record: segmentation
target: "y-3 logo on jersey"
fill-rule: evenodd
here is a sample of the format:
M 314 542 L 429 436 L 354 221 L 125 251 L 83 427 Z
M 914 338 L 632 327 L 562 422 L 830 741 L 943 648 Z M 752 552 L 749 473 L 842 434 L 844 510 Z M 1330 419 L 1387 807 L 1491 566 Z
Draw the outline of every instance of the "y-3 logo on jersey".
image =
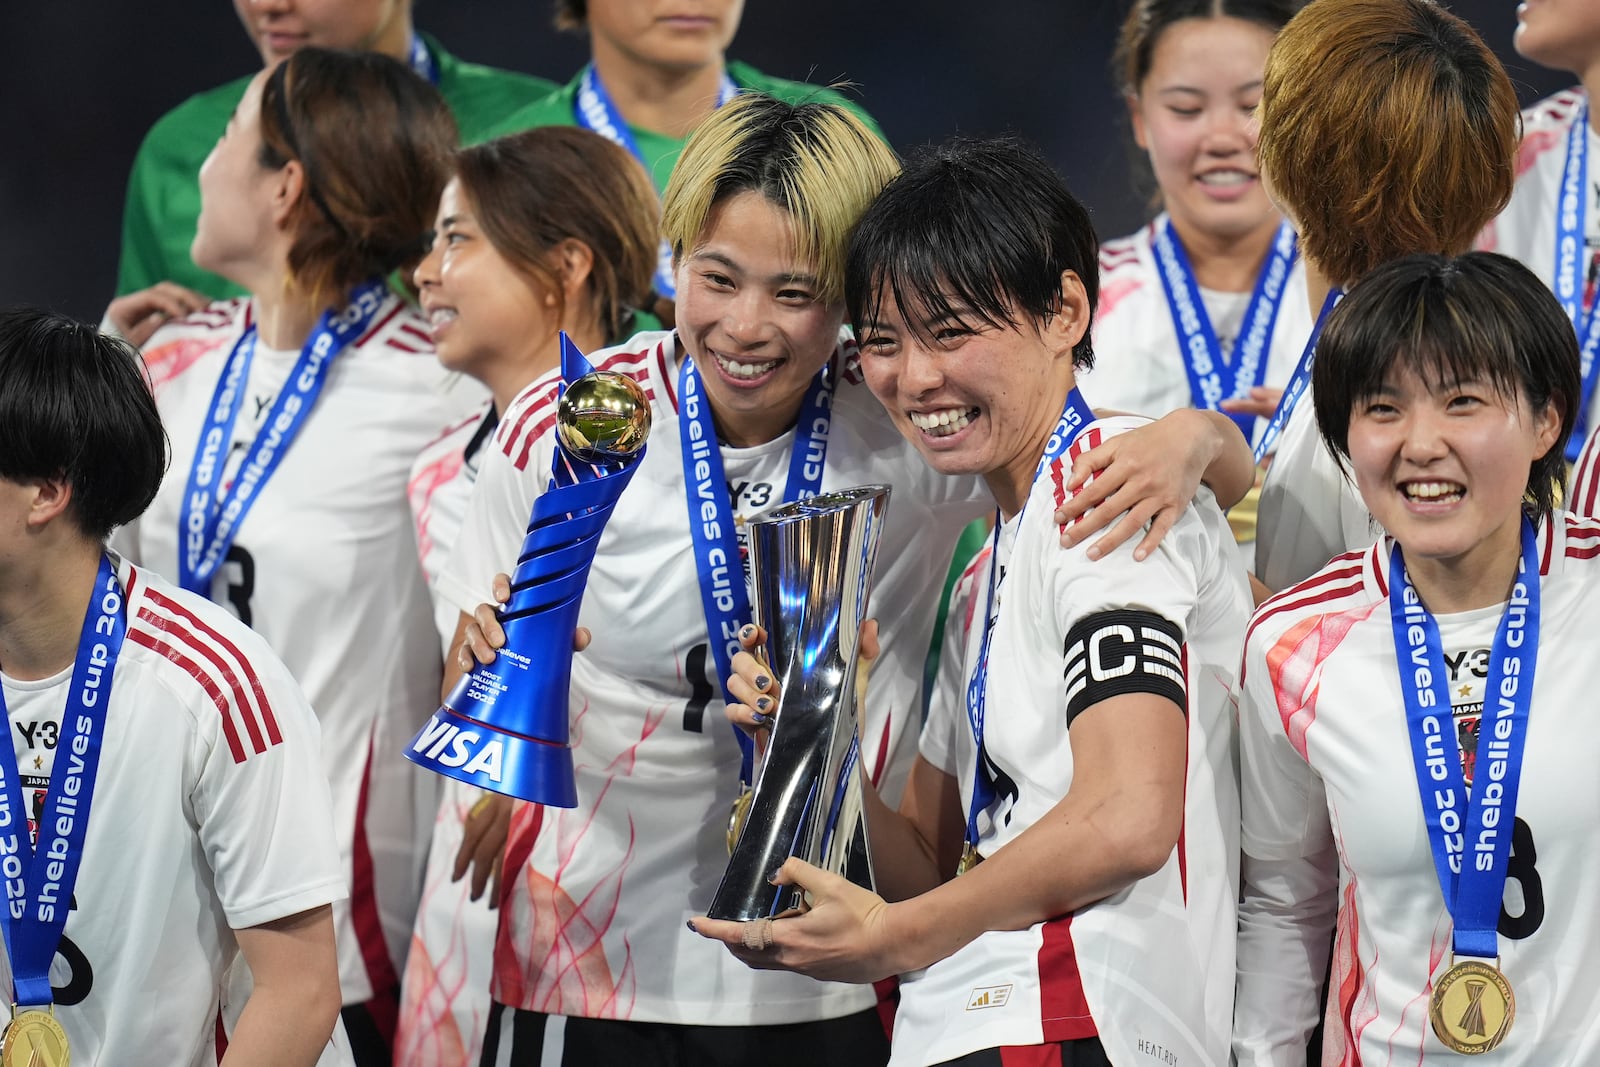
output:
M 774 486 L 767 482 L 737 482 L 729 481 L 728 485 L 729 497 L 735 511 L 764 509 L 773 503 Z
M 15 722 L 15 726 L 29 750 L 40 748 L 54 750 L 58 741 L 58 727 L 55 722 L 46 720 L 41 722 Z

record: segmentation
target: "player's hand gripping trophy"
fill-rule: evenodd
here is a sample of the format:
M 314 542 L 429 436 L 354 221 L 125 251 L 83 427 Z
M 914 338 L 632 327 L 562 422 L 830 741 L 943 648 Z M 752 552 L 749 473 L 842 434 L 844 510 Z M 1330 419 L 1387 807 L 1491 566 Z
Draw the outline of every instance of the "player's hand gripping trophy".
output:
M 557 414 L 558 445 L 549 487 L 536 501 L 512 579 L 510 597 L 498 615 L 506 640 L 495 660 L 466 674 L 405 751 L 408 759 L 442 774 L 488 790 L 547 805 L 572 808 L 578 803 L 569 740 L 569 691 L 574 637 L 586 580 L 603 528 L 643 455 L 650 424 L 650 404 L 641 387 L 625 374 L 595 370 L 564 333 L 561 338 L 563 386 Z
M 745 921 L 772 916 L 801 905 L 799 889 L 774 886 L 769 875 L 792 854 L 870 889 L 874 886 L 863 805 L 855 681 L 860 628 L 864 620 L 877 546 L 890 492 L 887 486 L 863 486 L 792 502 L 758 516 L 748 524 L 755 621 L 767 632 L 766 660 L 780 686 L 773 729 L 753 792 L 740 798 L 729 833 L 731 858 L 708 914 L 713 918 Z

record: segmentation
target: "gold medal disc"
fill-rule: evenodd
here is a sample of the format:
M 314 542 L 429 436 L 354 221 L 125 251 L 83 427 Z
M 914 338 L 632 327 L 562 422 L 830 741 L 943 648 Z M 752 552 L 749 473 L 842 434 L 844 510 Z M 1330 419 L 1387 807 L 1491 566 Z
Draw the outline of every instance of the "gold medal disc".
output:
M 730 813 L 727 831 L 727 849 L 732 854 L 741 832 L 749 811 L 753 797 L 753 789 L 745 788 L 733 803 Z
M 1497 1047 L 1509 1031 L 1515 1017 L 1515 999 L 1508 981 L 1498 969 L 1478 960 L 1466 960 L 1452 965 L 1435 983 L 1430 1004 L 1430 1021 L 1437 1036 L 1452 1051 L 1468 1055 L 1486 1053 Z
M 24 1010 L 15 1015 L 0 1036 L 0 1067 L 70 1067 L 70 1054 L 68 1040 L 64 1030 L 51 1012 L 36 1010 Z
M 955 872 L 958 877 L 968 872 L 980 862 L 982 858 L 979 854 L 975 845 L 968 843 L 964 848 Z

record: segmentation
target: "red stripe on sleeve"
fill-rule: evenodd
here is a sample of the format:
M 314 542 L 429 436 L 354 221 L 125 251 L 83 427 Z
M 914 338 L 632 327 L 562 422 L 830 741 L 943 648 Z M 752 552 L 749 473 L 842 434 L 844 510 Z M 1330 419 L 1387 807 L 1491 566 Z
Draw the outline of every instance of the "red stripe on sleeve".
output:
M 1347 566 L 1327 572 L 1313 579 L 1289 589 L 1265 601 L 1249 624 L 1245 637 L 1247 645 L 1256 628 L 1268 619 L 1283 612 L 1324 602 L 1336 595 L 1345 595 L 1360 588 L 1361 563 L 1356 561 Z M 1330 592 L 1329 587 L 1355 578 L 1354 584 L 1338 586 L 1336 590 Z
M 228 678 L 240 700 L 240 705 L 253 741 L 257 744 L 256 751 L 263 751 L 255 718 L 252 713 L 259 717 L 271 745 L 281 744 L 282 736 L 263 686 L 248 659 L 233 642 L 176 602 L 152 588 L 148 598 L 159 607 L 181 617 L 225 649 L 241 669 L 246 683 L 244 687 L 239 686 L 236 672 L 231 668 L 206 645 L 193 641 L 194 646 L 203 651 Z M 177 636 L 183 633 L 157 617 L 149 616 L 150 621 Z M 246 690 L 255 697 L 254 708 L 245 698 Z
M 212 700 L 221 715 L 223 732 L 233 759 L 235 763 L 243 763 L 247 757 L 229 712 L 229 705 L 214 682 L 206 672 L 179 650 L 167 644 L 158 638 L 141 630 L 130 627 L 127 639 L 153 651 L 167 659 L 193 677 Z

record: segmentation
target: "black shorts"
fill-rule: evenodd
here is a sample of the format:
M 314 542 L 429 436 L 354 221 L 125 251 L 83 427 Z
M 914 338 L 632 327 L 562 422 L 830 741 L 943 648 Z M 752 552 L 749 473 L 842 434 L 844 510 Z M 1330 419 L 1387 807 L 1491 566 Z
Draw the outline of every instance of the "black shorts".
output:
M 982 1050 L 947 1062 L 939 1067 L 1112 1067 L 1097 1036 L 1080 1039 L 1034 1046 L 1012 1046 Z
M 791 1067 L 882 1067 L 888 1060 L 889 1040 L 876 1008 L 845 1017 L 804 1023 L 745 1026 L 708 1026 L 565 1017 L 512 1009 L 495 1002 L 490 1010 L 480 1067 L 537 1067 L 541 1064 L 558 1064 L 562 1067 L 608 1067 L 625 1064 L 629 1067 Z
M 356 1067 L 388 1067 L 392 1062 L 399 1003 L 399 989 L 392 989 L 367 1001 L 343 1006 L 341 1013 Z

